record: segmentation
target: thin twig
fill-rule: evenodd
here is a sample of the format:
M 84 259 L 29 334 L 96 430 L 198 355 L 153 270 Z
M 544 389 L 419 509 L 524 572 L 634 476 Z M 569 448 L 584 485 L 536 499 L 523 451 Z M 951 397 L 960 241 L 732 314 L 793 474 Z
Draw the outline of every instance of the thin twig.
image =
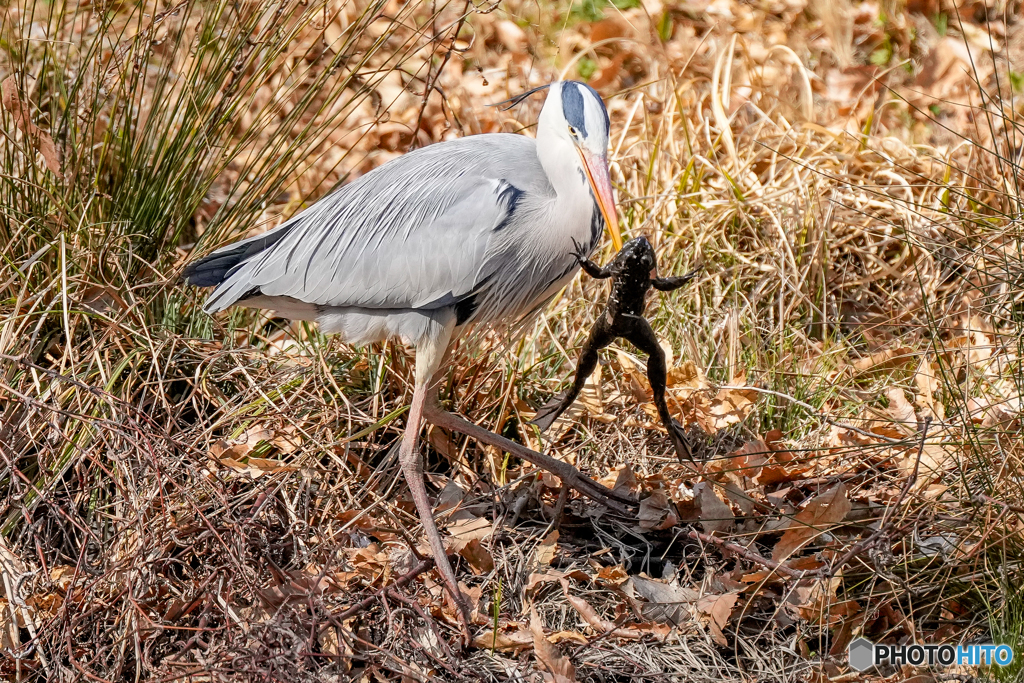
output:
M 991 497 L 985 494 L 977 494 L 974 498 L 975 502 L 985 502 L 1002 507 L 1004 510 L 1008 510 L 1020 514 L 1024 514 L 1024 507 L 1012 505 Z
M 434 564 L 433 558 L 424 558 L 411 570 L 387 586 L 381 588 L 359 602 L 334 617 L 339 621 L 343 621 L 351 617 L 370 606 L 374 602 L 383 596 L 387 590 L 392 589 L 401 588 L 418 576 L 432 568 Z
M 695 540 L 712 544 L 736 554 L 746 559 L 791 578 L 798 579 L 811 578 L 820 576 L 820 570 L 795 570 L 783 564 L 762 556 L 744 547 L 701 532 L 692 528 L 688 533 L 689 537 Z
M 392 588 L 387 588 L 386 593 L 387 597 L 406 606 L 413 611 L 424 621 L 434 634 L 437 639 L 439 645 L 444 651 L 445 656 L 450 660 L 454 659 L 453 653 L 439 631 L 435 622 L 423 609 L 417 601 L 402 594 Z M 451 674 L 458 678 L 464 678 L 445 661 L 436 656 L 414 639 L 408 640 L 428 657 L 444 668 Z

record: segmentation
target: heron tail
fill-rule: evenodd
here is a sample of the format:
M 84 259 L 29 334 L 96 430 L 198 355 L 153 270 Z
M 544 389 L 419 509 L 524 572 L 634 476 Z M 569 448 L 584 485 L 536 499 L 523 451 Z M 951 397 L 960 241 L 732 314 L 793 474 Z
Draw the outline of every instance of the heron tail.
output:
M 181 274 L 181 278 L 189 284 L 200 287 L 217 287 L 224 283 L 228 278 L 249 260 L 271 248 L 287 234 L 291 226 L 287 223 L 266 233 L 226 246 L 188 264 Z

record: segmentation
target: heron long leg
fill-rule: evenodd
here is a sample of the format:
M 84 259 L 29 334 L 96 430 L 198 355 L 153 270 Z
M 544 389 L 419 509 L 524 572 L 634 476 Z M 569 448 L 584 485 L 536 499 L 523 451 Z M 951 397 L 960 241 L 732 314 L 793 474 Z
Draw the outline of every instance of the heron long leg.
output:
M 607 488 L 579 472 L 575 467 L 544 454 L 532 450 L 476 425 L 455 414 L 442 409 L 428 401 L 424 407 L 424 419 L 436 426 L 464 434 L 482 443 L 494 446 L 553 473 L 566 484 L 595 500 L 620 513 L 629 514 L 628 505 L 636 505 L 636 501 L 629 497 Z
M 424 343 L 417 347 L 415 388 L 405 431 L 399 453 L 399 460 L 433 555 L 435 564 L 460 613 L 464 637 L 467 647 L 472 638 L 469 632 L 470 611 L 465 598 L 459 588 L 456 576 L 450 563 L 438 528 L 434 520 L 431 504 L 426 490 L 423 463 L 418 446 L 431 379 L 439 365 L 450 334 L 450 330 L 434 343 Z

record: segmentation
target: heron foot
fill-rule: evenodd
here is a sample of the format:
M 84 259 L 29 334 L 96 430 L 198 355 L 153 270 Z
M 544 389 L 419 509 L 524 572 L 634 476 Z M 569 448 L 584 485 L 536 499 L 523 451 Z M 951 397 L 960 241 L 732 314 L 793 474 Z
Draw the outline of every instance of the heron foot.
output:
M 583 474 L 573 466 L 542 453 L 535 451 L 478 426 L 459 416 L 434 406 L 424 406 L 424 419 L 434 425 L 464 434 L 482 443 L 494 446 L 531 463 L 558 476 L 565 484 L 618 513 L 629 516 L 633 514 L 638 503 L 634 498 L 606 487 Z

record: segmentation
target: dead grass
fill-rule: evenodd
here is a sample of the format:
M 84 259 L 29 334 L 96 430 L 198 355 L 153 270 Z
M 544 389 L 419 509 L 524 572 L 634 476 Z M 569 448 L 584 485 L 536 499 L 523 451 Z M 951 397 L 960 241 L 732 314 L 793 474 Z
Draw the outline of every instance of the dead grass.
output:
M 854 639 L 1011 643 L 1021 652 L 1022 473 L 1020 429 L 1022 268 L 1019 74 L 1024 35 L 1010 5 L 915 6 L 882 16 L 877 4 L 852 4 L 849 44 L 834 13 L 794 3 L 646 4 L 591 20 L 576 6 L 511 2 L 471 14 L 452 44 L 463 5 L 329 4 L 281 44 L 294 46 L 252 80 L 224 131 L 232 156 L 213 167 L 192 151 L 204 180 L 181 193 L 189 209 L 134 224 L 101 206 L 76 160 L 92 158 L 60 122 L 61 100 L 19 70 L 20 98 L 62 155 L 62 179 L 4 100 L 5 123 L 0 290 L 0 446 L 5 470 L 1 547 L 3 672 L 13 680 L 434 680 L 523 680 L 570 661 L 578 680 L 851 680 L 844 648 Z M 477 648 L 453 654 L 454 616 L 430 572 L 343 622 L 338 614 L 414 567 L 418 529 L 393 453 L 410 393 L 410 352 L 394 344 L 358 351 L 267 315 L 235 311 L 211 322 L 173 276 L 192 252 L 282 220 L 333 184 L 417 145 L 464 134 L 529 128 L 540 99 L 506 113 L 483 106 L 559 75 L 574 77 L 585 70 L 609 101 L 619 202 L 627 233 L 652 237 L 665 272 L 682 273 L 701 260 L 708 268 L 697 285 L 651 302 L 649 313 L 673 358 L 671 398 L 708 462 L 699 472 L 678 463 L 648 406 L 641 362 L 627 346 L 606 352 L 600 377 L 543 444 L 524 426 L 532 410 L 566 381 L 604 292 L 602 283 L 577 279 L 514 344 L 483 336 L 454 362 L 442 396 L 473 420 L 569 459 L 588 472 L 647 496 L 639 521 L 616 518 L 572 497 L 555 534 L 558 480 L 434 429 L 427 455 L 437 507 L 461 557 L 457 570 L 479 606 Z M 323 49 L 369 10 L 380 10 L 339 68 L 347 83 L 316 79 L 338 53 Z M 101 57 L 150 24 L 117 11 Z M 4 38 L 12 64 L 62 64 L 47 52 L 14 52 L 30 43 Z M 6 10 L 5 37 L 32 29 L 21 7 Z M 908 668 L 863 675 L 864 681 L 934 675 Z M 565 657 L 549 662 L 533 645 L 545 633 Z M 281 168 L 269 164 L 292 139 L 304 150 Z M 691 528 L 745 548 L 745 556 L 689 534 Z M 767 570 L 755 557 L 783 562 L 803 580 Z M 139 63 L 163 63 L 156 43 Z M 979 673 L 1009 681 L 1020 669 Z M 308 93 L 306 117 L 288 117 Z M 139 250 L 140 225 L 156 250 Z M 531 630 L 531 606 L 544 630 Z

